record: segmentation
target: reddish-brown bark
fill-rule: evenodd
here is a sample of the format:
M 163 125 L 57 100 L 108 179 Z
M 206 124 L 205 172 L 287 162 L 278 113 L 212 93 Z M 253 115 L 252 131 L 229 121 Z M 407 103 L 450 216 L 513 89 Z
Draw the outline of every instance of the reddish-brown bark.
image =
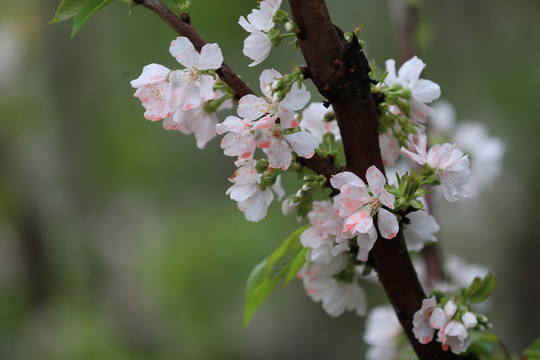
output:
M 342 136 L 348 170 L 365 179 L 366 170 L 373 165 L 384 171 L 378 139 L 378 118 L 375 104 L 370 91 L 369 65 L 363 53 L 355 40 L 349 43 L 343 39 L 332 23 L 323 0 L 289 0 L 292 16 L 298 28 L 298 41 L 312 79 L 319 91 L 333 106 Z M 414 313 L 420 308 L 425 295 L 412 265 L 401 231 L 395 239 L 389 240 L 379 237 L 372 250 L 371 257 L 385 291 L 412 345 L 420 359 L 455 359 L 458 355 L 443 351 L 440 344 L 435 342 L 423 345 L 416 340 L 412 332 L 412 322 Z

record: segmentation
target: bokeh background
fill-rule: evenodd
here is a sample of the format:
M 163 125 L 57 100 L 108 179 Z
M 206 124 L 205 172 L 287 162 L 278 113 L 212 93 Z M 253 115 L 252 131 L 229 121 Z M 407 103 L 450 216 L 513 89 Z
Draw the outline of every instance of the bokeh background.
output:
M 270 295 L 246 330 L 241 327 L 244 285 L 250 270 L 298 226 L 293 216 L 283 217 L 274 202 L 266 219 L 257 224 L 247 222 L 225 193 L 235 165 L 220 150 L 218 138 L 201 151 L 196 149 L 194 137 L 163 130 L 160 124 L 147 121 L 128 81 L 138 77 L 144 65 L 154 62 L 175 68 L 167 46 L 177 35 L 151 12 L 139 6 L 130 17 L 125 3 L 113 3 L 84 26 L 74 39 L 70 39 L 70 22 L 47 26 L 56 9 L 58 0 L 0 0 L 0 359 L 28 359 L 363 359 L 363 319 L 347 314 L 333 320 L 306 296 L 299 281 Z M 428 65 L 423 75 L 441 85 L 443 96 L 455 105 L 459 119 L 475 119 L 489 126 L 492 135 L 503 138 L 507 145 L 503 175 L 475 201 L 441 206 L 436 211 L 442 228 L 439 237 L 445 253 L 458 253 L 466 260 L 490 266 L 498 276 L 490 318 L 510 351 L 518 351 L 540 336 L 540 278 L 538 221 L 540 133 L 538 110 L 540 48 L 537 39 L 539 0 L 461 0 L 425 1 L 419 15 L 431 34 L 421 56 Z M 242 42 L 246 34 L 237 23 L 240 14 L 246 16 L 257 3 L 253 0 L 193 0 L 192 21 L 207 42 L 219 42 L 228 64 L 257 89 L 261 69 L 271 66 L 282 72 L 290 71 L 290 50 L 284 45 L 259 67 L 247 68 L 250 61 L 242 55 Z M 379 0 L 327 1 L 334 23 L 346 30 L 363 23 L 361 37 L 367 41 L 367 54 L 381 65 L 385 59 L 399 57 L 388 2 Z M 385 303 L 380 287 L 367 284 L 371 304 Z M 298 52 L 292 58 L 301 63 Z M 297 190 L 289 183 L 288 192 Z

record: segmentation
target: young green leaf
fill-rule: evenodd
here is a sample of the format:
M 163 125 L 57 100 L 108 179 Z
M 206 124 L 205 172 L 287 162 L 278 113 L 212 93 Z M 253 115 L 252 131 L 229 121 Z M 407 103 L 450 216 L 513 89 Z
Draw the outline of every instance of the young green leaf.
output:
M 100 10 L 104 8 L 107 5 L 111 3 L 116 0 L 89 0 L 84 6 L 77 14 L 75 17 L 72 29 L 71 37 L 73 37 L 82 26 L 93 16 Z
M 301 234 L 308 226 L 305 226 L 298 229 L 280 244 L 276 250 L 266 259 L 260 263 L 256 265 L 250 274 L 247 282 L 243 324 L 244 328 L 248 325 L 254 313 L 264 300 L 268 296 L 281 280 L 285 278 L 285 284 L 288 284 L 294 277 L 305 261 L 305 255 L 307 250 L 302 247 L 299 239 Z
M 540 338 L 538 338 L 538 339 L 534 341 L 532 345 L 523 352 L 524 355 L 527 356 L 527 359 L 540 359 Z
M 464 297 L 474 304 L 482 302 L 488 298 L 493 290 L 495 285 L 495 277 L 490 271 L 483 280 L 478 277 L 474 279 L 472 283 L 469 287 L 464 293 Z
M 90 0 L 62 0 L 58 6 L 57 10 L 54 16 L 48 24 L 52 24 L 66 20 L 78 14 L 79 12 Z

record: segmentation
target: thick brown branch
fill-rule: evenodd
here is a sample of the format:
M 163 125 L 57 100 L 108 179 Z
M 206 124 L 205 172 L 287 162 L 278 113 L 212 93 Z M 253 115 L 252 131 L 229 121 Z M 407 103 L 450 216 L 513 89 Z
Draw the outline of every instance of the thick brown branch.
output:
M 189 23 L 184 21 L 178 17 L 167 7 L 159 0 L 132 0 L 135 2 L 151 10 L 155 13 L 165 22 L 175 30 L 179 34 L 188 38 L 193 44 L 196 50 L 200 52 L 202 48 L 206 43 Z M 242 81 L 230 67 L 224 62 L 221 67 L 217 72 L 221 79 L 229 85 L 237 95 L 240 98 L 245 95 L 254 93 L 247 85 L 244 81 Z
M 339 125 L 345 151 L 347 169 L 365 179 L 366 170 L 373 165 L 384 171 L 378 139 L 378 118 L 375 104 L 370 91 L 369 65 L 355 38 L 350 43 L 344 40 L 339 31 L 335 29 L 328 14 L 324 0 L 289 0 L 293 21 L 298 25 L 298 41 L 313 81 L 321 94 L 332 103 Z M 379 237 L 374 246 L 371 254 L 381 282 L 415 351 L 420 359 L 454 359 L 458 357 L 450 352 L 444 352 L 439 344 L 435 342 L 422 346 L 414 337 L 412 330 L 413 314 L 420 309 L 425 295 L 412 265 L 401 231 L 395 239 L 389 240 Z

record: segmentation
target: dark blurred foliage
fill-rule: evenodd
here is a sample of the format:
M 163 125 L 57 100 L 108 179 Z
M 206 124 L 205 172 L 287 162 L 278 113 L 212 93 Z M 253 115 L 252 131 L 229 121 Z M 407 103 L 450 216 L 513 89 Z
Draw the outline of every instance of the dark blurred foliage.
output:
M 233 167 L 232 159 L 222 155 L 217 138 L 202 151 L 196 149 L 193 137 L 163 130 L 160 124 L 143 120 L 143 109 L 128 82 L 139 76 L 143 66 L 153 62 L 175 68 L 175 62 L 168 52 L 169 42 L 177 36 L 151 12 L 140 7 L 127 17 L 127 5 L 115 2 L 94 18 L 71 40 L 69 22 L 46 27 L 55 12 L 58 0 L 0 1 L 0 30 L 9 40 L 0 57 L 0 358 L 5 359 L 305 359 L 359 359 L 363 357 L 363 320 L 349 314 L 333 320 L 305 296 L 299 281 L 271 295 L 246 330 L 241 328 L 244 282 L 251 268 L 298 226 L 294 218 L 282 216 L 275 202 L 267 218 L 258 224 L 248 223 L 225 194 Z M 536 120 L 540 54 L 536 38 L 540 2 L 536 0 L 424 1 L 419 15 L 431 33 L 421 56 L 428 65 L 423 75 L 441 85 L 443 97 L 455 103 L 459 119 L 473 118 L 488 125 L 494 135 L 506 140 L 505 172 L 498 182 L 475 201 L 440 206 L 436 213 L 442 228 L 439 238 L 446 253 L 460 253 L 467 261 L 485 264 L 495 270 L 497 281 L 490 318 L 511 351 L 518 351 L 540 334 L 540 292 L 538 216 L 538 166 L 540 122 Z M 290 71 L 290 50 L 284 43 L 260 67 L 248 68 L 250 61 L 242 55 L 242 42 L 246 35 L 236 21 L 256 6 L 256 1 L 193 0 L 192 22 L 207 42 L 219 42 L 227 62 L 256 89 L 261 69 L 271 66 L 282 72 Z M 387 1 L 354 1 L 332 0 L 327 2 L 333 19 L 344 31 L 363 23 L 361 38 L 367 41 L 367 53 L 382 67 L 385 59 L 399 57 Z M 385 302 L 381 288 L 367 284 L 372 305 Z M 289 193 L 296 190 L 293 176 L 286 180 Z M 297 51 L 292 60 L 303 62 Z

